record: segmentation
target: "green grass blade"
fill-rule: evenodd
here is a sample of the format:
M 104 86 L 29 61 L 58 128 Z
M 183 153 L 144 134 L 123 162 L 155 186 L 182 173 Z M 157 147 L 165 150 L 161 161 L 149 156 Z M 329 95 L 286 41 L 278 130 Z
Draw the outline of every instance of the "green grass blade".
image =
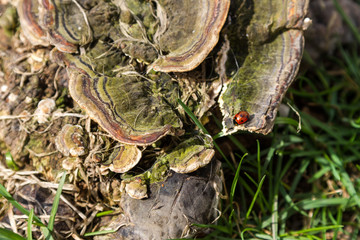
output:
M 5 155 L 5 157 L 6 165 L 11 169 L 15 171 L 18 171 L 19 169 L 19 168 L 13 159 L 13 158 L 10 152 L 7 152 Z
M 271 227 L 272 235 L 273 239 L 277 239 L 278 234 L 279 230 L 279 219 L 278 198 L 278 194 L 275 194 L 273 198 L 273 205 L 271 217 L 272 221 L 271 222 Z
M 304 216 L 308 217 L 308 214 L 297 206 L 293 201 L 290 195 L 286 192 L 285 188 L 281 185 L 280 184 L 279 190 L 282 195 L 284 198 L 284 199 L 290 207 L 291 208 L 298 212 Z M 285 211 L 284 209 L 283 214 L 286 214 L 286 210 Z
M 241 232 L 241 236 L 240 234 L 242 240 L 245 240 L 244 235 L 246 232 L 254 232 L 252 231 L 257 232 L 259 232 L 259 230 L 254 228 L 246 228 Z
M 358 43 L 360 44 L 360 34 L 357 27 L 356 26 L 346 13 L 345 13 L 340 4 L 339 4 L 337 0 L 333 0 L 334 5 L 337 10 L 343 19 L 349 27 L 351 31 L 354 35 Z
M 59 183 L 58 188 L 56 194 L 54 198 L 54 200 L 50 216 L 48 224 L 48 228 L 52 233 L 54 226 L 55 218 L 59 203 L 61 194 L 66 178 L 67 175 L 65 171 Z
M 206 134 L 210 135 L 208 131 L 206 129 L 197 118 L 187 106 L 179 99 L 178 98 L 178 103 L 182 106 L 184 110 L 188 115 L 201 130 Z
M 180 99 L 178 99 L 178 103 L 182 106 L 184 110 L 188 115 L 194 122 L 199 128 L 200 129 L 206 134 L 210 135 L 208 131 L 206 129 L 192 112 Z M 218 152 L 219 152 L 227 163 L 229 168 L 233 171 L 235 172 L 235 169 L 233 165 L 225 155 L 220 148 L 216 143 L 214 140 L 213 143 Z
M 84 236 L 86 237 L 100 235 L 108 234 L 117 232 L 117 230 L 105 230 L 101 231 L 98 231 L 89 233 L 85 233 Z
M 232 183 L 230 193 L 230 203 L 231 205 L 233 203 L 233 199 L 234 197 L 237 184 L 238 180 L 239 180 L 239 176 L 241 167 L 243 160 L 247 155 L 247 153 L 245 153 L 241 159 L 238 166 Z
M 258 182 L 260 182 L 261 174 L 262 170 L 261 165 L 261 158 L 260 143 L 258 139 L 256 140 L 257 142 L 257 164 L 258 174 L 257 172 L 258 176 Z
M 243 153 L 247 153 L 248 151 L 240 141 L 237 141 L 239 140 L 235 137 L 231 135 L 226 136 L 231 140 L 238 149 Z M 214 139 L 215 141 L 215 138 Z
M 112 214 L 113 212 L 114 214 L 114 210 L 109 210 L 107 211 L 103 211 L 96 214 L 96 217 L 100 217 Z
M 342 183 L 345 187 L 351 197 L 351 198 L 355 200 L 357 205 L 360 207 L 360 199 L 354 186 L 349 175 L 343 165 L 343 161 L 340 158 L 335 152 L 334 150 L 330 149 L 329 148 L 330 156 L 330 157 L 325 156 L 333 163 L 335 164 L 331 164 L 332 168 L 332 171 L 337 180 L 341 180 Z
M 310 195 L 308 199 L 305 199 L 300 201 L 295 204 L 298 208 L 304 210 L 304 211 L 318 209 L 322 208 L 339 207 L 351 207 L 356 205 L 356 203 L 353 199 L 345 198 L 339 198 L 315 199 L 311 198 L 314 196 Z M 284 211 L 283 209 L 279 214 L 279 221 L 284 221 L 290 217 L 297 212 L 291 209 L 287 209 Z M 263 220 L 261 224 L 261 228 L 267 228 L 272 222 L 272 221 L 271 217 L 267 217 L 269 218 Z M 286 214 L 283 213 L 285 212 Z
M 233 218 L 235 218 L 235 210 L 232 208 L 231 212 L 228 218 L 228 228 L 230 233 L 232 233 L 233 230 L 232 227 Z
M 248 173 L 244 172 L 244 174 L 257 188 L 258 186 L 258 184 Z
M 265 173 L 274 155 L 276 150 L 273 146 L 268 149 L 266 159 L 265 157 L 265 162 L 264 162 L 261 174 L 263 176 Z
M 30 212 L 28 220 L 27 229 L 27 238 L 28 240 L 32 240 L 32 225 L 34 213 L 34 209 L 31 209 Z
M 0 228 L 0 240 L 27 240 L 27 239 L 11 231 L 6 229 Z
M 47 227 L 41 227 L 41 231 L 42 231 L 44 235 L 46 240 L 54 240 L 52 233 L 54 226 L 56 213 L 58 208 L 59 203 L 62 190 L 64 184 L 66 179 L 66 172 L 64 172 L 62 177 L 59 183 L 57 191 L 55 196 L 49 220 L 48 225 Z
M 55 240 L 52 235 L 49 229 L 45 226 L 46 227 L 40 227 L 41 231 L 44 235 L 45 236 L 45 240 Z
M 290 233 L 282 235 L 279 237 L 283 237 L 291 235 L 298 235 L 311 232 L 313 233 L 317 233 L 326 230 L 332 230 L 336 229 L 343 228 L 343 225 L 332 225 L 328 226 L 324 226 L 312 228 L 299 230 L 297 231 L 291 231 Z
M 23 214 L 27 216 L 29 216 L 30 212 L 26 209 L 11 196 L 11 195 L 1 183 L 0 186 L 0 195 L 2 195 L 4 197 L 15 207 Z M 34 221 L 35 221 L 37 225 L 41 226 L 45 226 L 37 216 L 34 216 Z
M 191 225 L 203 228 L 210 228 L 215 229 L 219 231 L 224 233 L 229 234 L 231 233 L 228 228 L 220 225 L 206 224 L 200 224 L 194 223 Z
M 310 160 L 306 160 L 308 159 L 304 160 L 301 163 L 299 171 L 297 172 L 290 189 L 289 194 L 290 196 L 294 196 L 293 195 L 301 179 L 303 174 L 308 167 L 310 163 Z
M 261 189 L 264 182 L 266 176 L 263 176 L 256 191 L 251 203 L 245 217 L 245 221 L 244 222 L 246 223 L 249 217 L 254 205 L 258 195 L 259 195 Z M 245 223 L 244 225 L 246 225 Z

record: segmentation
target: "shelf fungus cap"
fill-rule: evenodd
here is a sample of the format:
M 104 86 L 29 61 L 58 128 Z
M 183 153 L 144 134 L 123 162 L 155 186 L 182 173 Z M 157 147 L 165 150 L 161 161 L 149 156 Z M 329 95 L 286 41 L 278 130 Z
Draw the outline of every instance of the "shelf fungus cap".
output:
M 74 156 L 72 157 L 81 156 L 87 153 L 86 148 L 87 146 L 82 127 L 77 125 L 66 124 L 63 127 L 56 137 L 55 140 L 55 144 L 57 149 L 65 156 Z
M 277 113 L 278 108 L 291 83 L 294 81 L 298 71 L 304 48 L 304 38 L 303 33 L 305 17 L 307 12 L 308 4 L 307 0 L 266 1 L 256 0 L 253 2 L 254 8 L 254 12 L 250 22 L 246 29 L 247 43 L 247 51 L 238 52 L 234 52 L 235 56 L 237 53 L 244 61 L 237 71 L 224 85 L 219 100 L 220 109 L 223 115 L 223 129 L 222 133 L 225 135 L 231 134 L 239 130 L 244 130 L 257 133 L 268 134 L 272 130 Z M 242 111 L 246 112 L 249 116 L 247 121 L 239 124 L 233 119 Z M 238 41 L 234 42 L 230 40 L 230 44 L 238 44 Z
M 148 197 L 147 190 L 147 186 L 143 179 L 139 178 L 135 178 L 129 182 L 122 184 L 126 186 L 122 186 L 121 188 L 125 189 L 126 192 L 131 198 L 136 199 L 143 199 Z
M 153 97 L 151 91 L 143 87 L 136 77 L 127 76 L 123 77 L 102 77 L 92 78 L 87 75 L 77 72 L 73 72 L 70 76 L 69 90 L 72 97 L 88 114 L 95 121 L 115 139 L 122 143 L 132 145 L 149 145 L 166 135 L 171 133 L 174 127 L 181 127 L 181 122 L 171 108 L 163 102 L 159 98 Z
M 114 172 L 120 173 L 124 173 L 128 171 L 134 167 L 140 160 L 142 155 L 141 151 L 135 146 L 133 145 L 124 145 L 114 149 L 109 158 L 109 159 L 112 163 L 110 164 L 109 169 Z
M 47 46 L 51 44 L 55 46 L 59 50 L 65 52 L 73 53 L 78 51 L 78 46 L 86 45 L 92 41 L 93 37 L 92 31 L 88 21 L 87 16 L 83 8 L 75 1 L 54 1 L 44 0 L 40 1 L 36 0 L 19 0 L 17 7 L 21 26 L 25 37 L 33 44 Z
M 226 20 L 230 4 L 230 0 L 203 0 L 199 1 L 187 0 L 183 1 L 174 0 L 170 1 L 158 1 L 158 8 L 162 8 L 163 18 L 160 17 L 160 26 L 158 32 L 160 32 L 155 40 L 158 40 L 158 44 L 161 51 L 167 53 L 161 56 L 154 62 L 148 66 L 148 71 L 153 70 L 163 72 L 184 72 L 192 70 L 199 65 L 203 61 L 218 42 L 220 31 Z
M 213 148 L 212 138 L 209 135 L 201 134 L 186 140 L 182 142 L 173 150 L 169 153 L 167 153 L 164 157 L 169 163 L 170 169 L 178 173 L 188 173 L 193 172 L 200 168 L 206 166 L 210 162 L 216 152 Z
M 168 103 L 161 94 L 161 87 L 163 82 L 171 83 L 171 79 L 165 79 L 166 76 L 159 75 L 157 79 L 153 80 L 137 75 L 122 75 L 118 77 L 110 77 L 100 75 L 93 71 L 85 59 L 57 51 L 52 51 L 51 56 L 55 61 L 62 62 L 67 66 L 70 77 L 69 84 L 69 91 L 74 101 L 78 103 L 80 107 L 84 109 L 90 117 L 95 121 L 116 140 L 122 143 L 130 145 L 149 145 L 166 135 L 174 133 L 174 130 L 182 127 L 182 122 Z M 157 81 L 160 84 L 152 84 Z
M 83 8 L 75 1 L 55 1 L 43 0 L 39 9 L 41 23 L 47 34 L 47 38 L 53 46 L 54 45 L 59 51 L 72 53 L 77 52 L 79 46 L 85 45 L 89 43 L 93 40 L 93 36 L 91 28 L 88 21 L 87 16 Z
M 39 20 L 40 22 L 39 15 L 39 9 L 40 5 L 38 1 L 30 0 L 19 0 L 17 6 L 17 10 L 19 17 L 20 24 L 23 32 L 23 35 L 29 40 L 31 44 L 35 45 L 50 46 L 48 39 L 47 41 L 46 33 L 45 29 L 40 25 Z

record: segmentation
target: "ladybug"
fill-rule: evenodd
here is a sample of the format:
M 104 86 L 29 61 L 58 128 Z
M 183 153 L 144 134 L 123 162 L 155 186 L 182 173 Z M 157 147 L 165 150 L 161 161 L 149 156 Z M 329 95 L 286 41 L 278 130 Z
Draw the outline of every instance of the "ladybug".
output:
M 233 119 L 234 119 L 234 120 L 238 125 L 243 124 L 248 121 L 249 117 L 249 113 L 245 111 L 241 111 L 235 115 Z

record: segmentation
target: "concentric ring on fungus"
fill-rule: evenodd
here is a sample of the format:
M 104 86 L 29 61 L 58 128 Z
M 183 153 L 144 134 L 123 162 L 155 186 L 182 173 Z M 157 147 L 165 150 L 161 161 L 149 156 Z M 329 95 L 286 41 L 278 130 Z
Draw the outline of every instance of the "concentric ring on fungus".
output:
M 160 38 L 159 44 L 161 50 L 170 53 L 161 56 L 154 62 L 148 66 L 148 71 L 153 70 L 163 72 L 184 72 L 189 71 L 197 67 L 207 56 L 217 43 L 219 38 L 219 34 L 226 20 L 230 4 L 230 0 L 203 0 L 199 3 L 194 4 L 191 0 L 185 1 L 176 1 L 168 6 L 163 6 L 167 16 L 175 12 L 171 9 L 182 9 L 183 15 L 179 15 L 177 11 L 175 16 L 167 17 L 168 24 L 168 28 Z M 181 35 L 181 28 L 186 34 L 182 39 L 178 37 Z M 190 26 L 183 26 L 184 22 L 188 22 Z M 192 12 L 197 15 L 192 16 Z M 179 8 L 175 7 L 180 4 Z

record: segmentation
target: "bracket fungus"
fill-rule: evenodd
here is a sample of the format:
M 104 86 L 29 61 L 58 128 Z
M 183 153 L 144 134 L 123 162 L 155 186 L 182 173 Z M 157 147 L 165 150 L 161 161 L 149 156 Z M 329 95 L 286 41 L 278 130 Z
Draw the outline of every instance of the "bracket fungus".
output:
M 120 173 L 124 173 L 128 171 L 134 167 L 140 160 L 142 155 L 141 151 L 136 146 L 132 145 L 125 145 L 115 148 L 114 150 L 109 157 L 109 161 L 111 162 L 109 169 L 114 172 Z
M 266 134 L 271 131 L 279 104 L 297 72 L 303 49 L 303 30 L 308 1 L 287 0 L 286 4 L 276 1 L 264 1 L 257 0 L 245 7 L 237 1 L 204 0 L 198 1 L 191 0 L 179 1 L 174 0 L 140 1 L 129 0 L 106 2 L 99 5 L 93 2 L 48 0 L 40 1 L 20 0 L 18 6 L 21 24 L 24 32 L 32 43 L 46 45 L 46 40 L 56 47 L 52 52 L 52 60 L 66 67 L 69 78 L 69 91 L 75 102 L 114 139 L 125 145 L 146 146 L 154 143 L 166 135 L 178 135 L 183 125 L 181 115 L 176 108 L 178 98 L 195 99 L 192 103 L 194 111 L 202 114 L 212 106 L 202 106 L 206 101 L 210 104 L 215 104 L 216 96 L 221 92 L 218 102 L 223 116 L 223 134 L 230 134 L 241 129 Z M 198 95 L 180 77 L 161 72 L 183 72 L 193 70 L 206 58 L 218 42 L 220 33 L 227 44 L 226 50 L 222 49 L 218 54 L 225 57 L 213 67 L 221 75 L 219 80 L 206 80 L 208 85 L 202 85 Z M 190 172 L 207 164 L 215 153 L 206 141 L 192 146 L 186 145 L 186 141 L 179 144 L 179 152 L 183 151 L 184 156 L 166 160 L 170 169 L 179 172 Z M 112 170 L 122 172 L 129 170 L 138 162 L 141 154 L 134 154 L 135 161 L 113 160 Z M 229 48 L 240 62 L 238 69 L 228 68 L 226 61 Z M 240 111 L 247 113 L 246 120 L 235 118 Z M 84 46 L 82 55 L 70 54 L 78 51 L 79 46 Z M 231 20 L 226 27 L 222 29 L 228 16 Z M 185 77 L 186 81 L 192 83 L 193 79 Z M 167 155 L 173 157 L 174 152 Z
M 84 45 L 92 41 L 92 33 L 86 14 L 80 4 L 75 1 L 44 0 L 43 0 L 39 9 L 40 15 L 40 21 L 47 33 L 47 37 L 51 44 L 55 45 L 60 51 L 67 52 L 76 52 L 79 45 Z
M 77 125 L 66 124 L 63 127 L 56 137 L 55 140 L 55 144 L 57 149 L 65 156 L 81 156 L 87 153 L 87 147 L 86 140 L 83 135 L 84 135 L 82 127 Z
M 151 144 L 170 132 L 174 128 L 181 127 L 181 121 L 167 103 L 159 96 L 157 96 L 157 92 L 162 90 L 150 88 L 155 86 L 149 86 L 147 78 L 143 79 L 138 76 L 129 76 L 113 77 L 101 76 L 92 70 L 91 65 L 84 59 L 56 51 L 52 52 L 53 59 L 64 62 L 68 67 L 70 75 L 69 90 L 72 97 L 89 115 L 94 120 L 103 128 L 115 139 L 122 143 L 133 145 L 147 145 Z M 159 81 L 162 80 L 160 75 Z
M 39 17 L 39 8 L 40 6 L 38 1 L 28 0 L 19 0 L 17 6 L 17 10 L 19 17 L 22 30 L 25 37 L 34 45 L 39 45 L 46 46 L 50 45 L 46 37 L 46 32 L 40 24 Z
M 33 45 L 55 46 L 51 52 L 46 48 L 40 48 L 50 54 L 50 60 L 43 65 L 61 66 L 51 81 L 58 80 L 57 74 L 61 72 L 63 88 L 67 86 L 77 112 L 81 107 L 96 124 L 86 123 L 89 144 L 81 138 L 84 132 L 77 127 L 65 125 L 55 140 L 57 148 L 66 156 L 67 169 L 72 169 L 83 159 L 85 166 L 102 164 L 112 171 L 121 174 L 121 190 L 126 191 L 131 199 L 119 192 L 120 199 L 130 206 L 138 206 L 140 199 L 148 197 L 153 212 L 154 196 L 164 200 L 168 210 L 176 205 L 169 204 L 165 189 L 177 193 L 166 181 L 177 178 L 184 180 L 183 186 L 189 183 L 181 175 L 193 177 L 199 175 L 207 164 L 211 164 L 215 153 L 211 137 L 194 130 L 186 120 L 184 111 L 178 105 L 178 99 L 183 100 L 199 119 L 218 103 L 223 117 L 223 135 L 242 130 L 266 134 L 272 130 L 278 106 L 297 73 L 304 46 L 303 31 L 308 0 L 260 1 L 196 0 L 118 0 L 106 1 L 84 0 L 19 0 L 17 8 L 23 33 Z M 211 186 L 212 204 L 204 205 L 203 212 L 208 213 L 213 209 L 219 193 Z M 119 231 L 149 231 L 141 228 L 144 224 L 127 230 L 123 228 Z M 144 213 L 137 213 L 137 221 L 142 223 Z M 180 237 L 178 227 L 175 234 L 165 233 L 170 237 Z M 207 58 L 203 68 L 196 68 Z M 109 150 L 118 147 L 110 156 Z M 190 194 L 190 187 L 182 197 Z M 159 188 L 159 182 L 164 183 L 164 188 Z M 61 108 L 56 99 L 55 107 Z M 98 154 L 99 149 L 107 153 Z M 206 223 L 211 222 L 208 215 Z
M 308 4 L 307 0 L 302 1 L 288 0 L 286 3 L 278 1 L 254 1 L 254 13 L 246 30 L 246 34 L 248 38 L 247 51 L 239 52 L 243 59 L 243 62 L 231 79 L 224 84 L 219 100 L 220 109 L 223 115 L 223 133 L 226 135 L 241 130 L 266 134 L 272 130 L 278 107 L 288 88 L 297 74 L 304 47 L 303 26 Z M 249 113 L 249 119 L 246 123 L 239 125 L 234 123 L 233 119 L 240 109 Z M 235 41 L 232 43 L 230 39 L 231 44 L 239 44 Z
M 24 36 L 33 44 L 47 46 L 51 44 L 57 47 L 60 51 L 67 52 L 77 52 L 79 45 L 84 45 L 92 41 L 92 32 L 86 15 L 82 7 L 75 1 L 43 0 L 44 1 L 24 0 L 19 0 L 17 7 L 22 28 L 24 32 Z
M 188 0 L 184 1 L 160 0 L 151 2 L 126 0 L 112 2 L 118 9 L 111 8 L 111 3 L 100 9 L 104 16 L 118 17 L 118 24 L 106 27 L 106 32 L 101 35 L 98 24 L 90 20 L 92 12 L 84 8 L 76 1 L 57 1 L 53 0 L 39 1 L 21 0 L 18 6 L 20 21 L 31 42 L 41 44 L 44 40 L 44 36 L 62 52 L 76 52 L 78 47 L 91 42 L 93 38 L 91 29 L 97 29 L 96 37 L 103 37 L 106 33 L 114 43 L 119 43 L 119 50 L 126 56 L 148 64 L 147 71 L 174 72 L 190 71 L 201 63 L 218 42 L 220 32 L 227 18 L 230 7 L 230 1 Z M 287 0 L 286 3 L 275 1 L 255 1 L 246 8 L 235 0 L 231 5 L 234 22 L 222 31 L 222 35 L 229 35 L 230 47 L 238 59 L 242 59 L 238 70 L 224 83 L 219 101 L 220 108 L 223 115 L 224 134 L 230 134 L 241 129 L 266 134 L 271 131 L 278 107 L 287 89 L 297 73 L 304 43 L 303 36 L 304 20 L 308 5 L 308 0 L 299 1 Z M 130 110 L 134 112 L 125 121 L 119 112 L 124 110 L 122 106 L 127 101 L 114 91 L 116 85 L 126 85 L 139 87 L 138 82 L 148 76 L 118 77 L 114 78 L 100 77 L 101 73 L 95 71 L 93 61 L 80 66 L 72 63 L 79 71 L 71 71 L 70 91 L 73 97 L 88 113 L 96 121 L 117 140 L 126 144 L 147 145 L 170 133 L 172 127 L 181 127 L 181 122 L 173 117 L 160 117 L 155 122 L 163 122 L 161 128 L 157 123 L 149 131 L 137 127 L 140 120 L 148 121 L 149 117 L 141 118 L 152 114 L 138 107 Z M 132 94 L 145 96 L 149 99 L 147 103 L 142 100 L 130 104 L 138 105 L 155 112 L 163 111 L 165 105 L 154 98 L 149 97 L 155 92 L 145 90 Z M 249 119 L 245 124 L 235 125 L 232 120 L 238 111 L 245 111 L 250 114 Z M 136 99 L 127 93 L 131 101 Z M 165 112 L 171 112 L 169 108 L 165 106 Z M 241 41 L 246 42 L 241 50 Z M 243 16 L 247 16 L 249 20 L 243 20 Z M 136 110 L 140 114 L 134 118 Z M 153 107 L 159 103 L 161 107 Z M 149 121 L 152 127 L 154 121 Z M 68 58 L 79 59 L 73 56 Z M 125 89 L 128 93 L 131 89 Z
M 188 173 L 196 171 L 198 168 L 203 167 L 209 163 L 213 157 L 215 153 L 215 149 L 212 149 L 213 146 L 211 137 L 207 135 L 199 135 L 195 137 L 184 141 L 179 144 L 172 152 L 165 155 L 164 158 L 168 159 L 169 163 L 170 169 L 178 173 Z
M 180 1 L 174 0 L 172 1 L 158 1 L 158 7 L 163 9 L 165 17 L 160 19 L 160 24 L 159 28 L 165 29 L 163 33 L 159 37 L 158 44 L 161 51 L 168 53 L 161 56 L 150 65 L 148 67 L 148 71 L 152 69 L 163 72 L 185 72 L 193 69 L 203 62 L 203 61 L 218 42 L 220 31 L 226 20 L 230 4 L 230 0 L 204 0 L 198 1 L 190 0 Z M 173 9 L 179 9 L 176 11 Z

